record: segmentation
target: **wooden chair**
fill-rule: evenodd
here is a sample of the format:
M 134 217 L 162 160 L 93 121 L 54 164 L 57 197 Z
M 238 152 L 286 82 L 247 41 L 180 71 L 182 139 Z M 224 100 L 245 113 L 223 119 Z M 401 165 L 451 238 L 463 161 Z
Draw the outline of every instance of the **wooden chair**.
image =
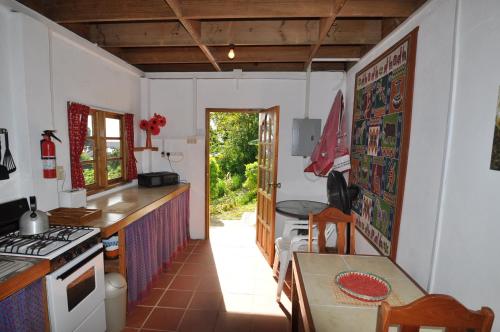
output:
M 489 307 L 483 307 L 478 311 L 473 311 L 468 309 L 450 295 L 431 294 L 422 297 L 407 305 L 392 307 L 386 302 L 382 302 L 378 312 L 377 332 L 387 332 L 390 326 L 399 325 L 402 332 L 417 332 L 421 326 L 446 328 L 446 332 L 462 332 L 474 330 L 474 331 L 487 332 L 491 331 L 494 318 L 494 313 Z
M 308 233 L 309 237 L 308 246 L 309 252 L 313 252 L 313 228 L 314 224 L 317 224 L 318 235 L 317 236 L 318 251 L 321 253 L 327 253 L 325 231 L 328 223 L 336 224 L 337 228 L 337 249 L 339 254 L 344 254 L 346 246 L 346 225 L 350 224 L 350 247 L 350 254 L 355 254 L 355 216 L 352 214 L 344 214 L 340 209 L 329 207 L 317 214 L 309 213 L 309 231 Z

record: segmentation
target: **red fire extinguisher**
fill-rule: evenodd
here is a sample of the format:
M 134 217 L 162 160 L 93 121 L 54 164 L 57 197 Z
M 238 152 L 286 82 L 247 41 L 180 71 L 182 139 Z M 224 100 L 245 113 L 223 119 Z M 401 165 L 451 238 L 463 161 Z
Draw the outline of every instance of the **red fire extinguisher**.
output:
M 56 170 L 56 152 L 55 143 L 50 139 L 53 138 L 60 142 L 62 141 L 54 135 L 55 130 L 45 130 L 42 134 L 43 139 L 40 141 L 41 147 L 41 156 L 43 168 L 43 178 L 56 178 L 57 175 Z

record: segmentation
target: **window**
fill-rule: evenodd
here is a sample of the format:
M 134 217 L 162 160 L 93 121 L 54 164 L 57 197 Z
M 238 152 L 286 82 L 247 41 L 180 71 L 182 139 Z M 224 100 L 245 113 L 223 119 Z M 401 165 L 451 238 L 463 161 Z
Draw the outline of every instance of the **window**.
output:
M 121 183 L 125 182 L 124 171 L 124 130 L 123 115 L 91 109 L 89 114 L 87 128 L 87 136 L 82 154 L 80 158 L 82 164 L 85 183 L 86 188 L 91 194 L 111 187 Z

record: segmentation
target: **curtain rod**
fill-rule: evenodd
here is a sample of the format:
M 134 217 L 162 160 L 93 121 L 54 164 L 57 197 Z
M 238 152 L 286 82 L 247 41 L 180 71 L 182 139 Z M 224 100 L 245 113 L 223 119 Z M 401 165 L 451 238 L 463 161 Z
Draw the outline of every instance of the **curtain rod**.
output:
M 120 111 L 104 107 L 93 105 L 90 104 L 77 101 L 68 101 L 67 104 L 68 105 L 71 103 L 75 103 L 85 105 L 93 109 L 110 112 L 120 114 L 125 114 L 128 112 Z M 134 114 L 133 112 L 132 114 Z

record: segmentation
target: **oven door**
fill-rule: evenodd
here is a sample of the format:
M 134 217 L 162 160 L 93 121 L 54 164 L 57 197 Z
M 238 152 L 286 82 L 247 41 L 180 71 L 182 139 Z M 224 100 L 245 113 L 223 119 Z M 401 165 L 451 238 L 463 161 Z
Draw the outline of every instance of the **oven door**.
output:
M 92 321 L 96 332 L 105 331 L 106 327 L 104 310 L 102 310 L 105 295 L 104 286 L 104 269 L 102 248 L 102 244 L 98 244 L 57 270 L 46 276 L 47 292 L 51 330 L 55 332 L 62 331 L 71 331 L 80 330 L 80 325 L 87 321 Z M 101 311 L 96 309 L 101 307 Z

